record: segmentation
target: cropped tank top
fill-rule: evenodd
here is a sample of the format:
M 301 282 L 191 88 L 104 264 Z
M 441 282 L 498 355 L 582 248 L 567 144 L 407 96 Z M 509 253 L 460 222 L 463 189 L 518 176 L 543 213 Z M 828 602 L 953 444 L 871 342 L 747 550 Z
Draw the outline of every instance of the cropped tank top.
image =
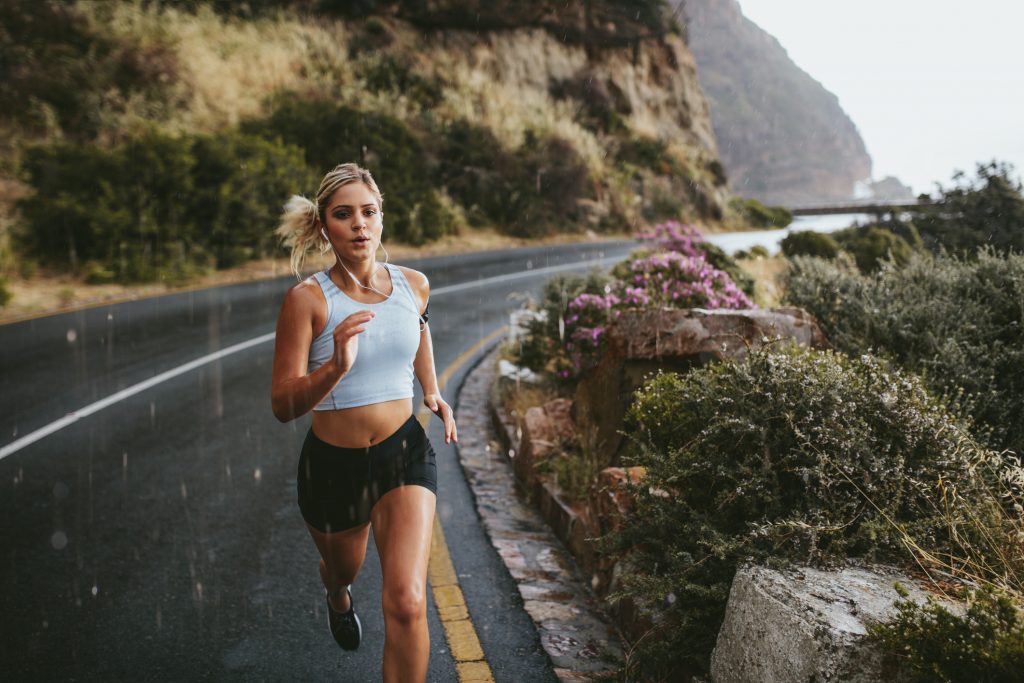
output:
M 349 371 L 315 407 L 316 411 L 343 409 L 398 399 L 413 397 L 413 362 L 420 342 L 420 318 L 416 299 L 407 280 L 398 267 L 383 263 L 390 274 L 393 285 L 391 296 L 384 301 L 376 303 L 360 303 L 342 292 L 329 276 L 329 270 L 317 272 L 314 276 L 323 291 L 327 303 L 328 319 L 324 329 L 312 342 L 308 358 L 308 372 L 312 372 L 330 359 L 334 351 L 333 331 L 346 317 L 360 310 L 371 309 L 376 315 L 364 326 L 366 330 L 358 335 L 358 350 L 356 359 Z

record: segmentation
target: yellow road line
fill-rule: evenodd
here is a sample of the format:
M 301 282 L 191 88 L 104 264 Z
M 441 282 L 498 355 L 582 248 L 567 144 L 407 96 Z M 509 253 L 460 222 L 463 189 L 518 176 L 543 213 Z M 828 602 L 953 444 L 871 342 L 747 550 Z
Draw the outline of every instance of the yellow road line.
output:
M 429 562 L 428 574 L 435 602 L 456 667 L 460 683 L 494 683 L 493 674 L 486 660 L 462 593 L 439 519 L 435 514 Z M 464 365 L 475 354 L 508 330 L 507 326 L 503 326 L 475 344 L 457 357 L 438 378 L 439 391 L 443 389 L 454 372 Z M 426 430 L 431 412 L 424 406 L 418 410 L 417 418 Z

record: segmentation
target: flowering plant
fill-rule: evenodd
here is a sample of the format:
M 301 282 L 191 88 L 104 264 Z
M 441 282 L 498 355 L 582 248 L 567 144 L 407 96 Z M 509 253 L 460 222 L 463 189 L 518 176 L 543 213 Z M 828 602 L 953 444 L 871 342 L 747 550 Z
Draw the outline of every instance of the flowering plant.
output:
M 712 309 L 727 308 L 731 309 L 754 308 L 754 305 L 728 274 L 711 266 L 702 256 L 688 256 L 676 251 L 665 251 L 634 260 L 630 265 L 629 281 L 622 284 L 623 298 L 629 297 L 641 305 L 667 306 L 677 308 L 702 307 Z
M 654 243 L 658 251 L 637 253 L 632 260 L 620 265 L 615 272 L 617 280 L 604 288 L 604 293 L 583 292 L 571 299 L 564 310 L 564 327 L 563 344 L 569 363 L 558 371 L 559 378 L 566 379 L 576 376 L 593 365 L 603 349 L 604 336 L 608 325 L 622 309 L 654 307 L 728 309 L 751 308 L 756 307 L 728 273 L 713 266 L 707 259 L 701 232 L 694 226 L 670 221 L 654 226 L 650 231 L 637 234 L 638 239 Z
M 608 324 L 614 317 L 616 309 L 622 302 L 616 294 L 610 291 L 602 294 L 581 293 L 568 303 L 565 321 L 565 347 L 572 363 L 572 369 L 577 373 L 589 366 L 589 361 L 597 357 L 602 347 L 603 336 Z M 564 379 L 571 374 L 569 370 L 563 370 L 562 375 Z
M 696 226 L 689 224 L 683 224 L 676 221 L 669 221 L 655 225 L 650 231 L 636 233 L 636 238 L 641 241 L 654 243 L 658 250 L 674 252 L 692 257 L 705 257 L 705 252 L 701 245 L 704 241 L 703 234 Z

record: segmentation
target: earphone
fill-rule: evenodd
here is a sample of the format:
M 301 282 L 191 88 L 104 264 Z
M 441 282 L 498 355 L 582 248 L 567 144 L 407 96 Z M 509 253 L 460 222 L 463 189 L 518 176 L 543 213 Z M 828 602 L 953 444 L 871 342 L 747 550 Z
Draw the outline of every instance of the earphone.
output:
M 321 234 L 331 247 L 335 254 L 338 262 L 355 283 L 360 287 L 374 292 L 382 296 L 388 301 L 394 293 L 394 288 L 391 294 L 386 294 L 377 289 L 372 286 L 367 286 L 362 284 L 355 275 L 350 272 L 344 264 L 343 260 L 327 236 L 325 228 L 321 227 Z M 422 315 L 414 308 L 413 312 L 416 313 L 420 321 L 420 331 L 424 329 L 427 323 L 426 309 Z M 389 255 L 382 242 L 378 241 L 378 245 L 384 250 L 385 256 L 385 264 L 389 263 Z M 377 267 L 381 266 L 378 262 Z

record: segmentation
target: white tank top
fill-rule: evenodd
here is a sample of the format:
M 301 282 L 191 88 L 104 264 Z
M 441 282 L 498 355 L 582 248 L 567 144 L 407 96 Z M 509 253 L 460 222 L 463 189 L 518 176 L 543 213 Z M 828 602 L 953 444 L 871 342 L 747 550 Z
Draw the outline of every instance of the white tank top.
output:
M 408 282 L 397 265 L 381 264 L 390 272 L 393 288 L 390 298 L 378 303 L 362 303 L 354 300 L 339 289 L 329 277 L 329 270 L 317 272 L 314 276 L 323 291 L 328 306 L 328 320 L 323 330 L 312 342 L 308 358 L 308 372 L 312 372 L 330 359 L 334 351 L 333 331 L 346 317 L 360 310 L 371 309 L 376 315 L 365 326 L 365 331 L 359 334 L 357 357 L 350 370 L 326 396 L 313 409 L 317 411 L 343 409 L 398 399 L 413 397 L 413 362 L 420 342 L 420 321 L 418 305 Z

